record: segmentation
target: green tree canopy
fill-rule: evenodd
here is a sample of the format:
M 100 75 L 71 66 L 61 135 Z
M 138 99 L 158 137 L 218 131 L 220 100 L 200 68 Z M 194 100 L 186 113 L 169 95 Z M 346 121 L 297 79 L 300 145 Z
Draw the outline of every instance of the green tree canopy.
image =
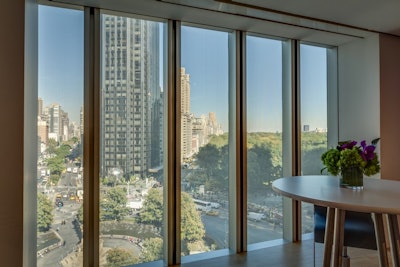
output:
M 149 262 L 159 260 L 163 258 L 163 241 L 160 237 L 157 237 L 153 238 L 149 238 L 144 240 L 142 254 L 141 253 L 141 258 L 143 262 Z
M 130 265 L 138 263 L 138 259 L 133 256 L 130 252 L 124 249 L 120 248 L 113 248 L 109 250 L 108 250 L 106 254 L 107 267 L 118 267 Z
M 247 154 L 248 158 L 247 162 L 248 162 L 247 170 L 248 174 L 248 183 L 250 191 L 258 191 L 263 189 L 267 185 L 281 175 L 278 171 L 282 169 L 274 167 L 272 160 L 272 153 L 270 148 L 266 145 L 255 145 L 249 149 Z
M 53 212 L 52 214 L 53 208 L 52 203 L 49 198 L 45 195 L 41 193 L 38 193 L 37 198 L 37 225 L 38 231 L 43 232 L 45 232 L 49 230 L 53 221 Z
M 220 156 L 220 152 L 216 145 L 208 144 L 199 149 L 199 151 L 196 156 L 197 162 L 197 163 L 201 169 L 202 169 L 206 172 L 209 177 L 212 177 L 214 173 L 215 173 L 219 166 Z
M 113 220 L 120 221 L 128 214 L 129 210 L 126 206 L 127 202 L 127 198 L 125 188 L 116 187 L 109 190 L 100 203 L 100 215 L 102 220 Z
M 181 234 L 182 240 L 187 240 L 185 241 L 192 242 L 202 240 L 205 235 L 205 231 L 203 223 L 201 220 L 200 213 L 196 209 L 194 202 L 191 196 L 187 192 L 182 192 L 182 203 L 181 208 L 182 206 L 181 215 Z
M 59 157 L 60 156 L 57 156 L 47 159 L 47 165 L 50 170 L 50 173 L 53 174 L 60 175 L 65 168 L 65 158 Z
M 65 143 L 63 143 L 60 147 L 56 149 L 56 155 L 59 157 L 64 159 L 70 154 L 71 146 Z
M 52 154 L 56 154 L 56 150 L 58 146 L 58 144 L 56 140 L 52 138 L 50 138 L 49 140 L 48 138 L 47 147 L 47 153 Z
M 161 189 L 155 188 L 153 188 L 148 191 L 148 194 L 144 200 L 142 212 L 140 214 L 140 219 L 142 223 L 152 224 L 156 226 L 156 227 L 160 227 L 162 226 L 163 218 L 163 194 Z
M 214 191 L 223 190 L 226 188 L 228 179 L 228 168 L 229 164 L 228 151 L 228 144 L 220 147 L 210 143 L 198 149 L 200 150 L 196 155 L 197 163 L 199 167 L 195 176 L 192 176 L 190 182 L 197 185 L 204 184 L 206 188 L 206 190 L 210 190 Z
M 182 197 L 181 226 L 181 231 L 182 239 L 190 242 L 195 241 L 202 240 L 205 234 L 205 230 L 199 213 L 196 209 L 194 202 L 190 195 L 182 191 Z M 144 202 L 143 209 L 140 216 L 142 223 L 147 223 L 152 224 L 158 227 L 162 227 L 163 217 L 163 195 L 162 190 L 154 188 L 149 190 L 148 194 Z

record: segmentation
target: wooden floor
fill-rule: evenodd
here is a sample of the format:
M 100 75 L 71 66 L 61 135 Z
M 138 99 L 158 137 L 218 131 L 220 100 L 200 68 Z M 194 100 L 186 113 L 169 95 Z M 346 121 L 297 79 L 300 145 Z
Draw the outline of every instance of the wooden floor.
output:
M 315 244 L 315 262 L 314 259 L 314 247 L 313 240 L 306 240 L 299 243 L 288 243 L 271 247 L 249 251 L 247 253 L 224 256 L 204 260 L 181 264 L 182 267 L 262 267 L 268 266 L 279 267 L 303 267 L 322 266 L 323 250 L 323 244 Z M 372 250 L 348 248 L 348 254 L 350 258 L 351 267 L 374 267 L 379 266 L 377 252 Z

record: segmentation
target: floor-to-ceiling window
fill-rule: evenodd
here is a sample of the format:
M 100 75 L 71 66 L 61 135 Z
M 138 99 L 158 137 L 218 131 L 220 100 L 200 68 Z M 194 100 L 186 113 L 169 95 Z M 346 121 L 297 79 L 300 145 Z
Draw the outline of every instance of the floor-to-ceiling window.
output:
M 98 129 L 98 152 L 88 151 L 99 166 L 99 171 L 94 176 L 97 183 L 87 183 L 88 188 L 96 187 L 100 197 L 88 209 L 98 208 L 99 213 L 94 222 L 99 224 L 98 262 L 100 266 L 120 266 L 167 259 L 165 250 L 180 247 L 177 263 L 183 256 L 223 249 L 232 249 L 232 238 L 239 238 L 234 224 L 242 219 L 233 214 L 232 207 L 245 196 L 247 219 L 244 237 L 249 245 L 284 237 L 282 199 L 271 190 L 271 182 L 283 175 L 284 145 L 290 144 L 288 129 L 283 126 L 285 111 L 297 112 L 286 99 L 291 89 L 284 81 L 284 64 L 284 41 L 237 32 L 182 23 L 178 37 L 179 45 L 165 48 L 166 23 L 147 18 L 102 11 L 99 22 L 99 71 L 93 75 L 99 77 L 99 104 L 92 107 L 96 121 L 88 121 L 93 125 L 99 122 L 99 127 L 87 127 L 92 131 Z M 83 266 L 82 228 L 83 214 L 90 212 L 81 208 L 84 197 L 83 184 L 82 146 L 83 128 L 83 11 L 41 6 L 40 18 L 46 18 L 45 10 L 52 10 L 54 21 L 46 22 L 41 33 L 49 32 L 57 49 L 55 56 L 47 46 L 39 50 L 39 62 L 50 62 L 47 68 L 40 68 L 38 127 L 41 147 L 38 168 L 39 213 L 37 223 L 48 220 L 47 228 L 38 231 L 38 266 Z M 327 48 L 301 44 L 300 48 L 300 106 L 302 174 L 318 174 L 320 169 L 320 155 L 327 146 Z M 180 226 L 175 246 L 167 248 L 165 236 L 171 234 L 165 227 L 165 214 L 173 212 L 174 206 L 166 206 L 166 181 L 180 181 L 167 191 L 179 192 Z M 167 143 L 165 128 L 174 123 L 172 117 L 179 118 L 180 135 L 176 137 L 179 157 L 172 160 L 179 169 L 178 177 L 167 177 L 164 167 Z M 178 85 L 175 114 L 165 114 L 171 102 L 166 101 L 166 52 L 179 53 L 176 73 Z M 236 184 L 241 178 L 232 173 L 234 158 L 240 158 L 240 148 L 246 149 L 247 191 Z M 245 36 L 243 72 L 232 73 L 235 68 L 235 49 L 240 50 L 231 42 L 238 36 Z M 232 101 L 233 96 L 240 98 L 238 86 L 233 82 L 237 77 L 245 80 L 246 111 L 239 108 L 241 101 Z M 241 143 L 231 130 L 241 126 L 236 117 L 244 114 L 241 122 L 246 122 L 246 143 Z M 312 207 L 303 206 L 303 229 L 308 233 L 312 228 Z M 62 26 L 56 23 L 57 19 L 73 23 L 60 34 L 49 29 L 52 25 L 59 31 Z M 46 89 L 55 94 L 56 98 L 48 98 Z M 58 79 L 49 86 L 44 81 Z M 78 107 L 73 109 L 68 102 Z
M 37 266 L 82 266 L 82 254 L 78 254 L 83 240 L 82 225 L 83 183 L 82 148 L 83 128 L 83 52 L 84 48 L 83 35 L 83 10 L 75 10 L 45 6 L 39 6 L 39 33 L 38 100 L 37 127 L 38 131 L 37 196 Z
M 249 35 L 246 40 L 247 44 L 246 59 L 246 76 L 247 126 L 247 203 L 247 239 L 249 244 L 282 238 L 283 225 L 282 204 L 282 197 L 273 192 L 271 186 L 275 179 L 282 177 L 282 122 L 283 118 L 282 111 L 283 107 L 282 100 L 282 41 Z
M 99 175 L 100 195 L 99 203 L 100 209 L 100 234 L 99 261 L 101 266 L 121 266 L 163 259 L 164 204 L 163 188 L 164 180 L 163 159 L 164 139 L 164 117 L 163 50 L 163 23 L 149 20 L 103 13 L 101 17 L 101 51 L 100 120 L 100 171 Z
M 301 175 L 316 175 L 320 174 L 323 167 L 321 160 L 321 154 L 327 150 L 328 140 L 327 134 L 328 132 L 328 111 L 327 107 L 328 99 L 328 85 L 327 76 L 328 72 L 327 49 L 328 48 L 304 44 L 300 44 L 300 107 L 301 139 Z M 313 231 L 313 205 L 304 203 L 302 205 L 302 233 L 309 233 Z
M 180 139 L 181 161 L 181 239 L 182 255 L 187 255 L 230 247 L 229 246 L 229 145 L 229 117 L 229 32 L 213 30 L 188 26 L 181 26 L 181 61 L 180 78 L 181 104 L 179 108 L 181 117 L 181 134 Z

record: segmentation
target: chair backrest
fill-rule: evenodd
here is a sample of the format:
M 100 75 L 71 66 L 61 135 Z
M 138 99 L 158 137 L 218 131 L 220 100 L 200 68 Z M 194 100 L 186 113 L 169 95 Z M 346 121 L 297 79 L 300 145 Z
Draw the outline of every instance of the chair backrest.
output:
M 360 248 L 370 249 L 377 250 L 376 242 L 374 224 L 370 214 L 360 212 L 346 211 L 344 230 L 344 246 Z M 324 243 L 325 228 L 326 220 L 326 207 L 314 205 L 314 241 L 320 243 Z

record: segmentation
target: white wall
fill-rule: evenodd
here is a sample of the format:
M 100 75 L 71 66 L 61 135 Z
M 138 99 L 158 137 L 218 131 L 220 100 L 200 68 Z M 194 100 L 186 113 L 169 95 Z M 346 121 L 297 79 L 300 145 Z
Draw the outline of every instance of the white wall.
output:
M 339 108 L 338 112 L 339 122 L 339 141 L 352 139 L 358 141 L 365 140 L 368 142 L 375 138 L 380 137 L 380 80 L 379 57 L 379 34 L 374 34 L 372 36 L 339 46 L 338 51 L 338 98 Z

